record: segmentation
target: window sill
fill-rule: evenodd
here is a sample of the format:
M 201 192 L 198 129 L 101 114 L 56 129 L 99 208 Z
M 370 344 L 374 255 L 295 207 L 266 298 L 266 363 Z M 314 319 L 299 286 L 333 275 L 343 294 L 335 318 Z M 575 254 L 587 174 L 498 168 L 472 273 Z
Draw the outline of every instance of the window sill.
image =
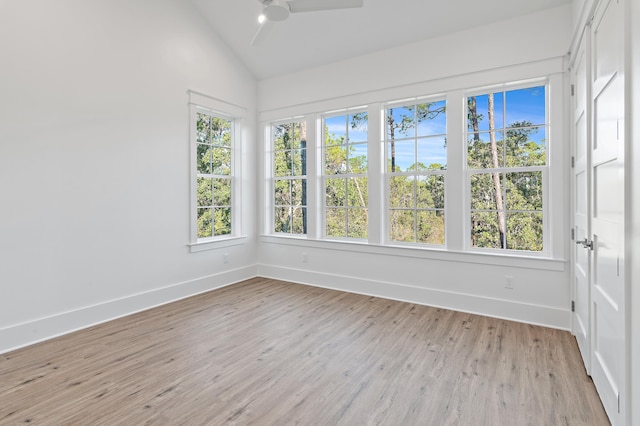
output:
M 514 267 L 540 270 L 561 271 L 566 270 L 566 261 L 562 259 L 557 259 L 535 255 L 529 256 L 519 254 L 469 251 L 454 251 L 443 248 L 402 245 L 380 245 L 370 244 L 364 241 L 314 240 L 304 238 L 279 235 L 261 235 L 259 240 L 263 243 L 289 245 L 293 246 L 363 253 L 391 256 L 406 257 L 444 261 L 471 263 L 488 265 Z
M 191 253 L 193 253 L 233 246 L 245 244 L 248 237 L 246 236 L 236 236 L 232 237 L 220 237 L 213 239 L 188 244 Z

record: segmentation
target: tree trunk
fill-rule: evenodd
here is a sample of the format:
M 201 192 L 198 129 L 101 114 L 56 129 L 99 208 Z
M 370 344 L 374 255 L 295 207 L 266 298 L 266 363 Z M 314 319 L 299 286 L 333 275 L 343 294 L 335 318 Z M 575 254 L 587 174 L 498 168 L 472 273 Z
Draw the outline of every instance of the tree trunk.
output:
M 307 156 L 307 152 L 306 148 L 307 146 L 306 135 L 307 137 L 306 121 L 302 121 L 300 124 L 300 133 L 301 163 L 301 172 L 304 177 L 307 173 L 307 167 L 306 162 Z M 307 232 L 307 182 L 306 178 L 302 180 L 302 207 L 303 233 L 306 234 Z
M 389 128 L 390 134 L 390 138 L 391 162 L 391 173 L 395 172 L 395 141 L 394 128 L 393 109 L 389 109 L 389 112 L 387 117 Z
M 470 97 L 469 100 L 468 107 L 469 119 L 471 123 L 473 131 L 473 135 L 474 145 L 480 141 L 477 108 L 477 102 L 475 97 Z M 477 237 L 474 232 L 471 234 L 472 246 L 477 246 Z M 476 221 L 472 225 L 472 229 L 475 229 Z M 474 149 L 475 147 L 470 148 Z
M 471 121 L 472 126 L 474 135 L 474 143 L 480 141 L 479 130 L 478 118 L 477 111 L 477 103 L 475 97 L 469 98 L 469 103 L 468 107 L 469 111 L 469 117 Z
M 501 182 L 500 181 L 500 173 L 495 172 L 492 174 L 495 190 L 495 199 L 497 212 L 500 241 L 501 248 L 506 248 L 505 231 L 505 216 Z M 500 167 L 495 132 L 494 99 L 493 94 L 488 94 L 488 117 L 489 125 L 490 145 L 492 162 L 492 166 L 495 170 Z
M 356 189 L 357 190 L 359 199 L 363 208 L 364 208 L 365 216 L 368 223 L 368 208 L 366 207 L 365 200 L 363 194 L 363 193 L 358 182 L 358 178 L 353 178 Z

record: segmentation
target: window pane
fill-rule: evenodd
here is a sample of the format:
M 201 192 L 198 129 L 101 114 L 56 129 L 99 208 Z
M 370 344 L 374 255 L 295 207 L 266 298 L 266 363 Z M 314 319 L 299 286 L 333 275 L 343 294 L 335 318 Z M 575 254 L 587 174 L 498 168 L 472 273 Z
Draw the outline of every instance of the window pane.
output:
M 216 145 L 230 147 L 231 137 L 231 122 L 227 120 L 217 117 L 211 117 L 211 131 L 212 143 Z
M 415 208 L 415 195 L 414 184 L 415 180 L 413 176 L 391 176 L 389 179 L 390 184 L 389 193 L 389 204 L 392 208 L 396 207 L 411 208 Z
M 446 134 L 446 103 L 443 99 L 443 101 L 434 102 L 417 105 L 417 112 L 416 112 L 418 124 L 417 136 L 428 136 L 442 134 Z
M 471 177 L 471 208 L 475 210 L 493 210 L 497 209 L 496 198 L 497 191 L 502 194 L 503 190 L 503 185 L 501 173 L 485 173 L 483 174 L 473 174 Z M 496 176 L 498 180 L 497 185 L 494 179 Z
M 362 178 L 351 178 L 347 180 L 348 188 L 348 206 L 365 207 L 368 205 L 368 178 L 364 177 Z
M 500 129 L 504 128 L 504 100 L 503 93 L 496 93 L 492 94 L 487 94 L 468 98 L 468 132 L 486 131 L 490 130 L 490 110 L 493 116 L 493 129 Z M 489 102 L 492 97 L 494 105 L 490 108 Z
M 468 144 L 468 162 L 469 168 L 474 169 L 504 167 L 504 141 L 502 132 L 486 133 L 470 134 Z M 495 145 L 496 146 L 492 147 L 492 137 Z
M 348 236 L 354 238 L 367 238 L 368 214 L 367 209 L 360 208 L 348 209 Z
M 212 206 L 212 179 L 199 177 L 197 179 L 197 203 L 199 207 Z
M 415 242 L 415 210 L 390 210 L 390 238 L 392 241 L 411 242 Z
M 444 216 L 444 210 L 431 211 L 417 210 L 417 241 L 421 243 L 433 244 L 437 244 L 441 245 L 444 244 L 445 237 Z
M 349 116 L 349 143 L 362 142 L 366 142 L 368 139 L 368 116 L 366 112 L 359 113 L 353 114 Z
M 428 176 L 417 176 L 417 208 L 431 208 L 444 209 L 444 175 L 432 175 Z
M 281 151 L 286 149 L 287 147 L 287 139 L 284 134 L 276 137 L 274 135 L 274 151 Z
M 326 208 L 326 235 L 333 237 L 346 237 L 346 230 L 347 226 L 346 221 L 346 215 L 347 209 Z
M 213 174 L 220 175 L 231 175 L 231 148 L 220 148 L 216 147 L 212 149 L 212 158 Z
M 506 134 L 506 163 L 507 167 L 518 167 L 546 165 L 546 139 L 545 135 L 546 129 L 543 125 L 539 127 L 520 127 L 507 129 Z
M 274 201 L 276 206 L 287 206 L 291 205 L 291 195 L 290 193 L 291 189 L 291 185 L 289 180 L 275 180 L 275 197 Z
M 507 126 L 512 127 L 521 126 L 525 123 L 528 123 L 524 125 L 540 125 L 546 123 L 546 113 L 545 86 L 534 87 L 516 90 L 506 92 L 506 104 Z
M 196 157 L 197 165 L 197 172 L 201 174 L 212 174 L 211 157 L 211 149 L 210 145 L 201 144 L 197 144 L 197 159 Z
M 292 135 L 293 124 L 282 124 L 274 126 L 274 146 L 275 150 L 289 149 L 293 146 Z
M 291 151 L 276 151 L 274 154 L 274 177 L 291 176 L 292 174 Z
M 415 142 L 411 140 L 409 141 L 398 141 L 388 144 L 388 157 L 391 161 L 389 167 L 389 171 L 394 172 L 408 171 L 413 170 L 416 162 L 415 155 Z M 395 170 L 393 166 L 393 165 L 395 165 Z
M 197 122 L 196 126 L 197 136 L 197 143 L 210 143 L 210 128 L 209 130 L 210 122 L 210 118 L 207 114 L 197 113 Z
M 340 178 L 331 178 L 326 180 L 326 206 L 345 206 L 346 202 L 346 179 Z
M 325 118 L 325 142 L 327 145 L 344 144 L 347 142 L 347 117 L 343 115 L 334 117 Z
M 502 248 L 501 239 L 498 223 L 498 213 L 494 211 L 495 212 L 472 212 L 471 217 L 471 243 L 472 247 L 485 248 Z
M 333 174 L 342 174 L 347 172 L 347 147 L 342 145 L 336 146 L 330 146 L 325 148 L 325 173 L 330 175 Z
M 541 251 L 543 248 L 543 231 L 542 233 L 543 220 L 542 213 L 538 212 L 517 212 L 513 213 L 507 213 L 506 218 L 506 233 L 507 249 L 518 250 Z
M 276 207 L 274 215 L 274 231 L 277 232 L 290 233 L 290 224 L 291 220 L 290 213 L 290 207 Z
M 292 223 L 293 227 L 292 232 L 295 234 L 306 234 L 306 207 L 293 207 L 292 210 L 293 214 Z
M 214 208 L 214 235 L 227 235 L 231 233 L 231 208 Z
M 303 127 L 302 127 L 301 123 L 298 122 L 290 124 L 291 129 L 290 134 L 290 148 L 294 149 L 298 149 L 303 147 L 302 140 L 302 131 Z M 306 135 L 305 138 L 306 140 Z
M 542 210 L 542 172 L 522 172 L 518 173 L 506 173 L 506 186 L 507 191 L 506 204 L 505 208 L 509 210 Z
M 303 203 L 303 199 L 306 195 L 306 179 L 291 179 L 291 202 L 293 206 L 301 206 L 307 203 Z
M 293 171 L 293 176 L 301 176 L 306 175 L 306 149 L 296 149 L 292 151 Z
M 366 173 L 368 160 L 367 144 L 366 143 L 362 144 L 354 144 L 349 146 L 349 173 Z
M 213 179 L 214 191 L 214 205 L 219 207 L 231 205 L 231 179 L 219 179 Z
M 446 141 L 444 137 L 434 137 L 430 138 L 418 139 L 418 159 L 417 170 L 437 170 L 446 169 L 447 162 Z
M 387 137 L 389 141 L 399 138 L 415 137 L 415 125 L 414 106 L 402 106 L 404 107 L 390 108 L 388 109 L 386 119 Z
M 204 238 L 212 236 L 212 208 L 198 208 L 197 217 L 198 238 Z

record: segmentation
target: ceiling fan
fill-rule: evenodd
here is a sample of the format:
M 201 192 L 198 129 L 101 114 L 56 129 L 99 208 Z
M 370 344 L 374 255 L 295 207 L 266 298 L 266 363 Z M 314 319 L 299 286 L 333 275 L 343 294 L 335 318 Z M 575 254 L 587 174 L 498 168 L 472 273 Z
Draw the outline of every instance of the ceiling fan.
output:
M 260 42 L 264 37 L 272 23 L 286 20 L 291 13 L 310 12 L 339 9 L 358 8 L 363 6 L 363 0 L 257 0 L 265 6 L 262 13 L 258 19 L 260 25 L 251 42 L 252 47 Z

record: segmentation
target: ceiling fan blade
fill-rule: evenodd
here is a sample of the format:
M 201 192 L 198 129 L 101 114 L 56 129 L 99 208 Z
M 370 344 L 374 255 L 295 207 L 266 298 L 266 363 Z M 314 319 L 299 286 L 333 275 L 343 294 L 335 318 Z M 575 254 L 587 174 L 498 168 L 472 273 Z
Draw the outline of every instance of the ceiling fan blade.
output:
M 291 0 L 286 2 L 288 3 L 292 13 L 318 11 L 338 9 L 357 8 L 362 7 L 364 0 Z
M 258 29 L 250 43 L 250 46 L 255 46 L 260 44 L 267 36 L 271 31 L 273 27 L 273 22 L 268 20 L 264 20 L 260 25 Z

